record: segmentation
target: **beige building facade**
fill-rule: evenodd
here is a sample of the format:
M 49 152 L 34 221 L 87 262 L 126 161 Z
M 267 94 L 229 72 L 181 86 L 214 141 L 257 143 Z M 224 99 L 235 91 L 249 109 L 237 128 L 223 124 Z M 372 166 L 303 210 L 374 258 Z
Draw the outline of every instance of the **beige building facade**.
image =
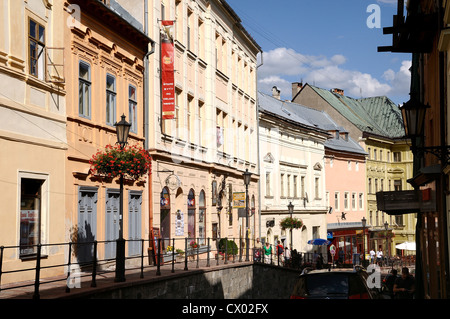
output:
M 239 18 L 224 1 L 149 1 L 149 19 L 151 36 L 159 41 L 163 21 L 175 21 L 173 30 L 175 105 L 175 119 L 163 120 L 161 110 L 160 55 L 156 54 L 150 65 L 150 91 L 153 97 L 150 103 L 150 122 L 153 126 L 149 133 L 148 145 L 153 161 L 152 183 L 150 188 L 151 198 L 151 225 L 164 237 L 164 250 L 175 241 L 175 247 L 184 250 L 186 238 L 197 241 L 203 250 L 208 244 L 209 237 L 211 249 L 216 249 L 217 238 L 233 238 L 239 247 L 240 238 L 246 238 L 246 229 L 251 240 L 259 236 L 258 199 L 258 163 L 256 103 L 256 81 L 257 55 L 261 49 L 242 27 Z M 233 201 L 233 197 L 246 196 L 243 174 L 247 169 L 252 175 L 248 191 L 250 211 L 248 221 L 239 204 Z M 156 47 L 156 52 L 160 52 L 160 42 Z
M 64 262 L 64 247 L 47 245 L 64 241 L 64 210 L 65 202 L 64 185 L 65 155 L 67 148 L 65 129 L 66 92 L 63 82 L 64 76 L 50 61 L 61 63 L 63 56 L 63 17 L 59 13 L 62 9 L 60 2 L 52 1 L 30 0 L 28 1 L 0 1 L 0 83 L 0 114 L 2 121 L 0 132 L 0 145 L 2 152 L 0 159 L 0 168 L 1 172 L 0 191 L 2 202 L 2 209 L 0 213 L 0 245 L 5 247 L 2 251 L 2 271 L 35 267 L 38 252 L 45 257 L 41 262 L 43 266 Z M 2 284 L 35 277 L 33 272 L 23 272 L 2 275 Z M 59 270 L 47 269 L 42 272 L 42 276 L 56 274 Z

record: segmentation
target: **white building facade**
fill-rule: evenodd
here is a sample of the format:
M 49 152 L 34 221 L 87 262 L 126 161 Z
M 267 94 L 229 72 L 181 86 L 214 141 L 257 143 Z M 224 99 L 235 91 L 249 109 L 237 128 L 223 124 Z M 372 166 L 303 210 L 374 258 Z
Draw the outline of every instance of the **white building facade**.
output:
M 294 206 L 292 217 L 303 220 L 303 228 L 292 230 L 292 248 L 302 253 L 311 252 L 315 250 L 321 251 L 318 247 L 308 244 L 309 240 L 317 238 L 326 239 L 327 231 L 326 215 L 328 210 L 326 201 L 324 159 L 325 151 L 324 144 L 329 136 L 327 132 L 316 128 L 313 124 L 289 111 L 285 107 L 286 103 L 275 98 L 259 93 L 259 126 L 261 178 L 261 241 L 276 245 L 279 240 L 286 247 L 291 247 L 291 229 L 283 230 L 280 226 L 280 220 L 290 216 L 288 206 L 291 202 Z

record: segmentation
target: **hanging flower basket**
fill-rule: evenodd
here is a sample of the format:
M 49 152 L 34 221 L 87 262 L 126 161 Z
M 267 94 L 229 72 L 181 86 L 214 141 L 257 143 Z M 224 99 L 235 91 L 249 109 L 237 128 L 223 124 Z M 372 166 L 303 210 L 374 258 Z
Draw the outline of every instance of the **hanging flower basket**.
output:
M 123 176 L 135 180 L 137 180 L 151 172 L 151 157 L 148 151 L 137 145 L 127 146 L 121 149 L 119 145 L 112 146 L 107 144 L 104 151 L 99 151 L 95 154 L 93 156 L 90 161 L 91 168 L 91 173 L 95 175 L 100 175 L 105 177 L 114 178 L 123 174 Z
M 282 229 L 298 229 L 302 227 L 303 225 L 303 224 L 302 220 L 296 218 L 286 217 L 280 221 L 280 225 Z

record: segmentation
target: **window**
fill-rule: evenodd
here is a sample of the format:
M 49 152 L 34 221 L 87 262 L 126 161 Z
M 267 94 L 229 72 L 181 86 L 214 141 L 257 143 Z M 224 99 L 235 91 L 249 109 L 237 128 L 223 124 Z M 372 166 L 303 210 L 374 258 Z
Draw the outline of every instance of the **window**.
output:
M 138 130 L 137 125 L 137 98 L 136 89 L 133 85 L 129 85 L 129 115 L 130 125 L 131 123 L 130 131 L 137 134 Z
M 199 243 L 200 245 L 204 245 L 206 244 L 205 240 L 206 236 L 206 219 L 205 221 L 206 215 L 206 208 L 205 193 L 202 189 L 199 195 L 199 214 L 198 218 L 199 230 Z
M 37 252 L 37 244 L 41 243 L 41 228 L 42 224 L 41 219 L 41 196 L 42 192 L 41 188 L 45 181 L 44 180 L 27 178 L 21 178 L 20 192 L 20 256 L 24 257 L 36 254 Z
M 294 192 L 293 197 L 296 198 L 298 197 L 298 192 L 297 187 L 298 189 L 297 182 L 298 176 L 294 175 L 293 178 L 293 190 Z
M 197 144 L 201 146 L 202 144 L 202 120 L 203 104 L 204 103 L 200 102 L 198 104 L 198 108 L 197 127 Z
M 305 176 L 301 176 L 301 198 L 305 198 Z
M 91 87 L 90 76 L 90 67 L 87 63 L 80 61 L 79 66 L 79 115 L 83 117 L 89 118 L 91 117 L 90 96 L 91 92 L 90 87 Z
M 344 194 L 344 209 L 347 210 L 349 209 L 349 194 L 350 193 L 346 192 Z
M 291 175 L 287 175 L 287 197 L 290 197 L 291 196 L 290 183 Z
M 356 193 L 352 193 L 352 210 L 356 210 Z
M 271 196 L 270 189 L 270 172 L 266 173 L 266 196 Z
M 363 205 L 363 193 L 359 193 L 359 209 L 362 210 L 364 206 Z
M 319 183 L 319 179 L 317 176 L 315 179 L 315 199 L 319 199 L 320 197 Z
M 394 180 L 394 190 L 397 191 L 401 191 L 402 189 L 402 181 L 400 180 Z
M 35 76 L 39 78 L 37 79 L 44 80 L 45 59 L 44 61 L 45 55 L 45 29 L 42 25 L 30 19 L 29 22 L 29 73 Z
M 281 195 L 279 196 L 284 197 L 284 174 L 281 174 L 280 177 L 280 184 L 281 190 L 280 188 Z
M 335 210 L 339 210 L 339 192 L 335 192 L 334 197 L 334 206 Z
M 114 125 L 115 124 L 116 114 L 116 91 L 115 78 L 112 76 L 108 74 L 106 78 L 106 124 L 110 125 Z
M 394 152 L 393 154 L 394 162 L 401 162 L 401 152 Z

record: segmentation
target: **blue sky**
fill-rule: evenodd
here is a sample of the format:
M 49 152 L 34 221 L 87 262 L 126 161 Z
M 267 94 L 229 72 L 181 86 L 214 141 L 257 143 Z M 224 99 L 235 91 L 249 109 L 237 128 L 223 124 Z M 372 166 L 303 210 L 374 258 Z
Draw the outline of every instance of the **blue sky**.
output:
M 392 45 L 392 35 L 383 35 L 383 27 L 392 26 L 393 15 L 397 12 L 397 0 L 248 0 L 226 0 L 241 19 L 243 25 L 261 47 L 263 51 L 263 64 L 258 71 L 258 91 L 270 94 L 273 86 L 277 86 L 281 91 L 282 99 L 291 99 L 291 83 L 303 81 L 326 89 L 339 88 L 344 89 L 346 95 L 355 98 L 386 95 L 398 105 L 409 100 L 409 93 L 411 54 L 383 52 L 377 52 L 377 47 Z M 369 28 L 367 20 L 373 21 L 374 11 L 367 12 L 369 5 L 377 5 L 379 9 L 380 28 Z

